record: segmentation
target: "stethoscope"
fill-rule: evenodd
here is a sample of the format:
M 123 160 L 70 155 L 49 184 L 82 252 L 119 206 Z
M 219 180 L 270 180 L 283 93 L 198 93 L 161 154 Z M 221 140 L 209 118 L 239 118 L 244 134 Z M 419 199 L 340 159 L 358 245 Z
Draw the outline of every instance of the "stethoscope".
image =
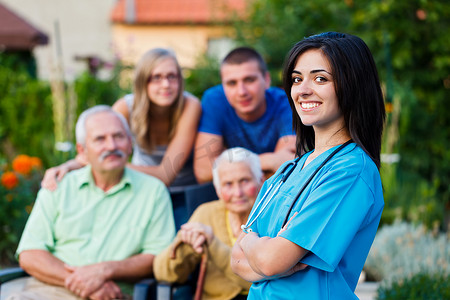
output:
M 303 156 L 303 155 L 293 161 L 286 164 L 282 170 L 272 182 L 260 200 L 255 208 L 250 215 L 245 225 L 241 225 L 241 229 L 246 233 L 252 232 L 251 227 L 272 200 L 277 193 L 281 186 L 289 177 L 297 166 L 298 163 Z M 291 204 L 283 222 L 282 229 L 286 224 L 291 212 L 295 204 L 304 190 L 321 168 L 337 153 L 353 141 L 351 139 L 343 144 L 332 152 L 318 167 L 310 176 L 303 185 L 295 197 Z M 258 212 L 255 218 L 251 219 L 256 212 Z M 264 204 L 260 210 L 259 208 L 263 202 Z M 276 182 L 281 176 L 281 178 L 276 184 Z M 266 200 L 267 196 L 269 198 Z

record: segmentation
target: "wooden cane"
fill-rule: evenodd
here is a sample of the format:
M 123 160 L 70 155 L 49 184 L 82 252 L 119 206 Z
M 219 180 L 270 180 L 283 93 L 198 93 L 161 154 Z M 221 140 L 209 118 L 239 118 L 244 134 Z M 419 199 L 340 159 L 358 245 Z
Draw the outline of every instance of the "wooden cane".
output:
M 202 246 L 203 251 L 202 252 L 200 266 L 199 273 L 197 281 L 196 289 L 195 293 L 194 300 L 201 300 L 202 296 L 203 289 L 205 277 L 207 269 L 208 251 L 207 246 L 205 241 Z M 183 243 L 180 239 L 174 246 L 172 250 L 171 256 L 171 260 L 176 258 L 176 249 Z

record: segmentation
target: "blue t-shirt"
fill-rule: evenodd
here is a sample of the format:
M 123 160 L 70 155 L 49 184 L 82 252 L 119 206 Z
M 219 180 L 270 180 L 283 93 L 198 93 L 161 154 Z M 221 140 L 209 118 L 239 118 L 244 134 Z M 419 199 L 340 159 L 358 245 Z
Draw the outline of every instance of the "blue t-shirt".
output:
M 267 89 L 265 93 L 266 105 L 266 111 L 259 119 L 253 122 L 247 122 L 241 119 L 237 114 L 226 98 L 222 85 L 217 85 L 205 91 L 202 100 L 202 115 L 198 131 L 223 136 L 224 146 L 227 148 L 238 147 L 243 147 L 258 154 L 270 152 L 274 152 L 277 142 L 281 137 L 294 134 L 292 127 L 292 114 L 288 100 L 285 93 L 282 89 L 274 87 Z
M 307 269 L 297 272 L 290 276 L 254 283 L 251 287 L 248 299 L 358 299 L 354 292 L 361 271 L 376 233 L 384 204 L 380 174 L 375 164 L 360 147 L 353 143 L 341 150 L 317 173 L 298 199 L 289 217 L 298 212 L 280 236 L 310 251 L 300 262 L 310 265 Z M 281 228 L 287 212 L 293 200 L 305 182 L 316 169 L 335 148 L 331 148 L 303 168 L 303 164 L 310 153 L 303 156 L 290 176 L 251 227 L 261 237 L 275 237 Z M 265 183 L 253 208 L 255 208 L 272 182 L 278 182 L 280 172 L 288 162 L 287 162 Z

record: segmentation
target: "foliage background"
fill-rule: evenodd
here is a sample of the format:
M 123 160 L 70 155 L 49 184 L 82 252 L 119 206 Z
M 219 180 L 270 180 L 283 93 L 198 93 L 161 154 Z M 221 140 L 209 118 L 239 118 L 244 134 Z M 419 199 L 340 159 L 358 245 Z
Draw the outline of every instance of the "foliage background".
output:
M 312 1 L 290 0 L 253 0 L 247 21 L 236 20 L 236 38 L 239 44 L 252 46 L 263 54 L 271 71 L 273 83 L 278 86 L 281 81 L 281 72 L 286 54 L 293 45 L 304 37 L 326 31 L 339 31 L 357 35 L 364 39 L 372 51 L 377 64 L 386 97 L 388 116 L 388 121 L 384 137 L 383 153 L 400 153 L 400 162 L 392 164 L 383 164 L 382 171 L 386 206 L 382 221 L 390 223 L 397 217 L 413 221 L 424 221 L 429 227 L 440 226 L 444 229 L 449 226 L 450 174 L 450 110 L 446 109 L 450 96 L 450 1 L 415 0 L 407 1 L 384 0 L 338 1 L 320 0 Z
M 57 80 L 48 82 L 37 79 L 29 72 L 29 63 L 22 60 L 22 53 L 0 53 L 0 159 L 11 161 L 17 155 L 23 153 L 41 158 L 45 167 L 53 166 L 67 160 L 75 154 L 73 149 L 66 152 L 55 150 L 55 125 L 53 116 L 54 102 L 62 100 L 64 113 L 67 117 L 64 123 L 60 129 L 68 139 L 68 142 L 75 143 L 73 131 L 74 124 L 79 114 L 87 108 L 99 104 L 106 104 L 111 105 L 118 99 L 131 90 L 130 86 L 123 86 L 120 82 L 120 73 L 130 68 L 118 62 L 114 65 L 107 79 L 100 79 L 86 71 L 72 82 L 68 83 Z M 62 90 L 61 95 L 55 92 L 55 85 Z M 69 106 L 70 101 L 75 102 Z
M 27 153 L 31 155 L 40 157 L 45 161 L 51 160 L 51 152 L 53 152 L 53 141 L 48 138 L 48 133 L 53 132 L 52 109 L 51 107 L 50 88 L 48 83 L 38 81 L 31 75 L 27 68 L 28 63 L 22 63 L 22 54 L 0 54 L 0 158 L 8 158 L 11 160 L 16 155 L 20 153 Z
M 382 223 L 391 223 L 397 218 L 426 224 L 429 228 L 438 227 L 447 230 L 450 224 L 450 110 L 446 109 L 450 96 L 450 1 L 416 0 L 406 1 L 384 0 L 339 1 L 321 0 L 312 1 L 290 0 L 251 0 L 246 20 L 236 19 L 234 23 L 236 44 L 254 47 L 263 55 L 271 72 L 273 85 L 281 85 L 281 72 L 286 54 L 293 45 L 304 37 L 326 31 L 339 31 L 357 35 L 364 39 L 372 51 L 377 64 L 385 95 L 388 117 L 384 136 L 383 153 L 397 155 L 401 160 L 385 161 L 381 170 L 385 194 L 385 208 L 382 218 Z M 214 59 L 205 57 L 195 70 L 186 73 L 187 88 L 198 96 L 208 87 L 220 82 L 218 64 Z

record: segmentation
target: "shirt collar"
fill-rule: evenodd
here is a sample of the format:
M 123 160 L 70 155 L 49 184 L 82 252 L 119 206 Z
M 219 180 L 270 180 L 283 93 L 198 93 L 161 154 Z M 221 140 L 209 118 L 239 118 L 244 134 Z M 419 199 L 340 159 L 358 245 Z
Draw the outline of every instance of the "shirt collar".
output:
M 78 176 L 78 183 L 77 185 L 79 189 L 87 185 L 87 186 L 96 187 L 92 174 L 91 166 L 87 164 L 87 166 L 81 169 L 80 172 L 80 176 Z M 129 169 L 125 167 L 124 169 L 124 173 L 119 183 L 115 185 L 115 186 L 108 190 L 108 194 L 114 193 L 128 186 L 132 186 L 132 182 Z

